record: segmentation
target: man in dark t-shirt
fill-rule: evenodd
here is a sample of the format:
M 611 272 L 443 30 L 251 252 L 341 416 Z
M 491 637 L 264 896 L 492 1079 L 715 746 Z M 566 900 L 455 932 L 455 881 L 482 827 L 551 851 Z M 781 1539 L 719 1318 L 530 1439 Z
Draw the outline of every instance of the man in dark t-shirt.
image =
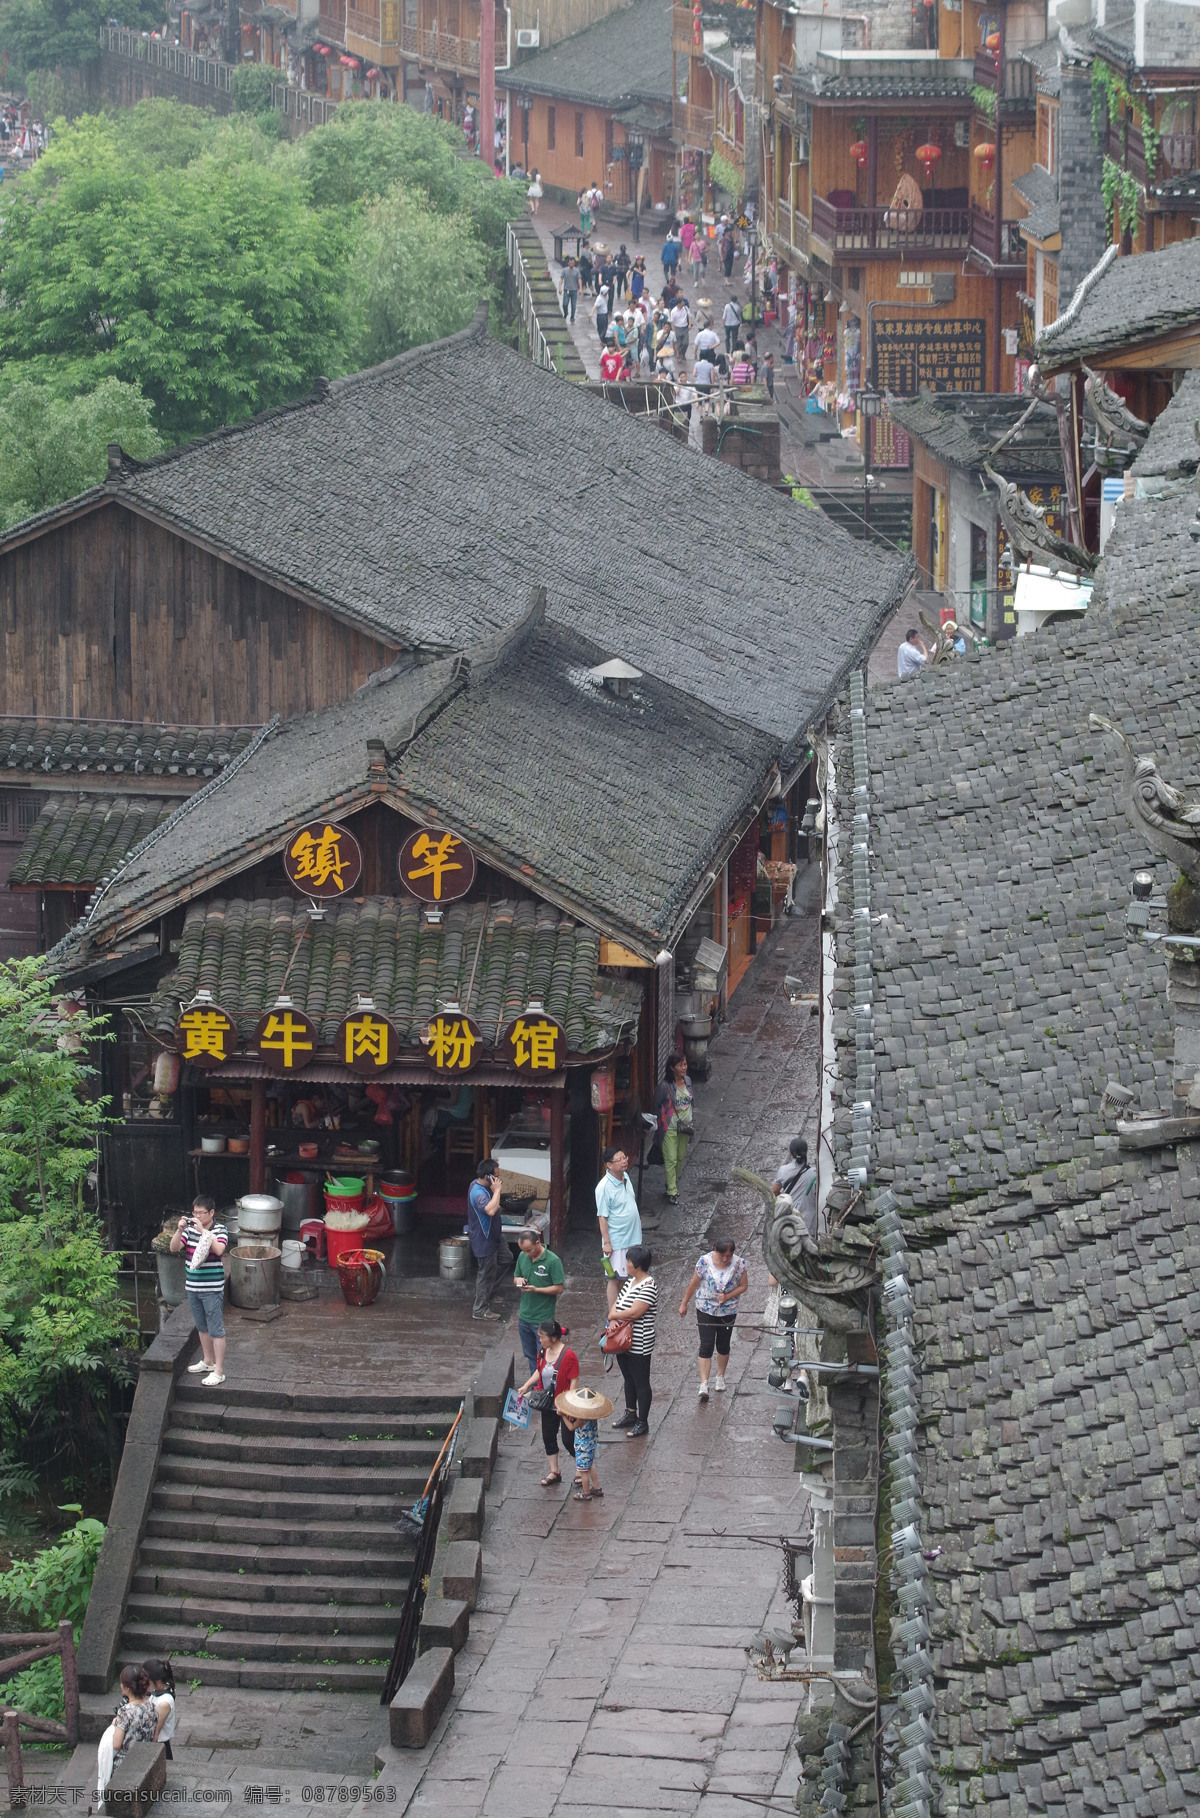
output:
M 500 1274 L 502 1241 L 502 1217 L 500 1209 L 501 1180 L 498 1165 L 489 1157 L 480 1162 L 475 1179 L 468 1191 L 468 1233 L 472 1251 L 477 1263 L 477 1276 L 473 1315 L 474 1319 L 495 1319 L 501 1316 L 490 1309 L 490 1298 Z

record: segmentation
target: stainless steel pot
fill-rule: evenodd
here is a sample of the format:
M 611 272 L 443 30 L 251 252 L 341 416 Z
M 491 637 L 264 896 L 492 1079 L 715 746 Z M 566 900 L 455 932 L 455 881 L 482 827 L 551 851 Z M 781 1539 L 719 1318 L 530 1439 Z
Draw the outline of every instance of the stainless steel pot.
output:
M 272 1195 L 250 1193 L 237 1201 L 239 1231 L 244 1234 L 259 1233 L 276 1233 L 280 1230 L 283 1211 L 283 1201 Z
M 298 1183 L 278 1179 L 274 1183 L 282 1205 L 282 1229 L 291 1232 L 298 1232 L 304 1219 L 322 1217 L 323 1211 L 319 1179 L 315 1176 Z

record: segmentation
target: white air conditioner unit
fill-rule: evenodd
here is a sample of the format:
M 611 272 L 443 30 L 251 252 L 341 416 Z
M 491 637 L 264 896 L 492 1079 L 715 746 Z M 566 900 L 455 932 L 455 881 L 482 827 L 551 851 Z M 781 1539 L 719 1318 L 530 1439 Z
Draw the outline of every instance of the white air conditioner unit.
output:
M 517 48 L 525 50 L 540 48 L 540 28 L 533 29 L 519 29 L 516 33 L 516 40 Z

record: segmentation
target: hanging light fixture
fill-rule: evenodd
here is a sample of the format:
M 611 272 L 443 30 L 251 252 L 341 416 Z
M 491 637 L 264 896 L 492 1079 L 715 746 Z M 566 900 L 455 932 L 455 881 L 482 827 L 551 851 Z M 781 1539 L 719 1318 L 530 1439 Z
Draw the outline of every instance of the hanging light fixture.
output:
M 850 145 L 850 152 L 859 168 L 864 167 L 867 163 L 869 148 L 866 141 L 856 141 Z
M 986 172 L 990 172 L 995 158 L 995 144 L 991 142 L 982 142 L 974 147 L 973 155 L 980 163 Z

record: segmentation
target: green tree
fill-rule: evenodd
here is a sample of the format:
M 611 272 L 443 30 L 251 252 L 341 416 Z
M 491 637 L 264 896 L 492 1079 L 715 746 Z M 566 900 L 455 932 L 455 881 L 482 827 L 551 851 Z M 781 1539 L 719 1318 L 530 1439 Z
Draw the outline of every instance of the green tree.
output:
M 77 1636 L 85 1614 L 95 1570 L 105 1532 L 104 1524 L 92 1518 L 81 1518 L 53 1545 L 28 1560 L 16 1560 L 0 1577 L 0 1601 L 10 1622 L 44 1631 L 55 1629 L 59 1621 L 71 1620 Z M 5 1707 L 62 1721 L 64 1713 L 64 1697 L 60 1658 L 56 1656 L 34 1664 L 0 1686 Z M 78 1505 L 62 1505 L 70 1512 L 78 1512 Z
M 111 1038 L 103 1023 L 58 994 L 40 959 L 30 958 L 0 962 L 0 1222 L 34 1214 L 45 1230 L 80 1207 L 83 1177 L 94 1158 L 97 1137 L 106 1120 L 107 1101 L 93 1095 L 95 1072 L 88 1059 L 88 1044 Z
M 101 482 L 106 473 L 108 444 L 117 443 L 134 457 L 145 460 L 162 449 L 162 441 L 151 421 L 151 405 L 137 387 L 111 378 L 102 380 L 93 392 L 63 399 L 46 386 L 16 378 L 0 396 L 0 530 Z
M 96 60 L 100 52 L 100 27 L 110 18 L 137 29 L 154 27 L 165 17 L 161 0 L 97 0 L 10 0 L 0 10 L 0 51 L 6 51 L 20 72 L 49 71 L 62 67 L 83 69 Z
M 479 302 L 492 288 L 487 251 L 475 235 L 469 217 L 439 215 L 402 191 L 396 191 L 372 207 L 362 232 L 355 261 L 353 287 L 360 313 L 361 329 L 356 351 L 363 366 L 373 365 L 417 345 L 454 333 L 467 325 Z
M 235 69 L 231 78 L 230 86 L 235 108 L 239 112 L 255 115 L 272 106 L 273 72 L 263 64 L 243 64 Z
M 344 225 L 307 207 L 295 164 L 278 149 L 257 161 L 244 155 L 246 138 L 214 136 L 209 147 L 180 167 L 163 167 L 130 152 L 122 122 L 111 117 L 86 117 L 61 132 L 7 207 L 0 236 L 0 285 L 8 305 L 0 314 L 0 361 L 27 363 L 22 376 L 87 389 L 105 375 L 138 385 L 153 402 L 160 431 L 172 442 L 242 418 L 301 394 L 319 373 L 341 370 L 346 262 Z

